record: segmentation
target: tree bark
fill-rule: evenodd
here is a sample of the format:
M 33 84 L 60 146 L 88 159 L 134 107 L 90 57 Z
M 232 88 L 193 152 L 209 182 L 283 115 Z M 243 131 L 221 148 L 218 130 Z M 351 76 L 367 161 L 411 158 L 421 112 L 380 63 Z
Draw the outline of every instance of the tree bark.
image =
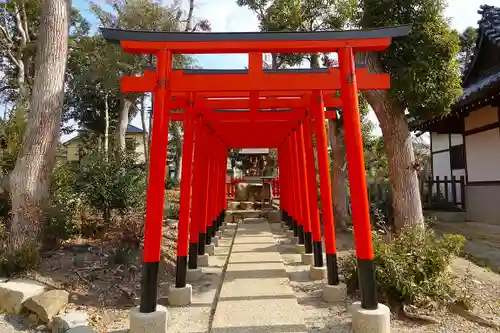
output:
M 41 4 L 40 31 L 35 63 L 37 69 L 35 75 L 29 116 L 23 146 L 11 176 L 10 184 L 12 204 L 12 215 L 8 242 L 9 250 L 14 250 L 39 243 L 44 224 L 43 210 L 49 199 L 50 173 L 55 165 L 55 156 L 59 135 L 64 93 L 64 77 L 66 68 L 70 9 L 71 5 L 71 0 L 43 0 Z
M 188 15 L 186 21 L 185 32 L 189 32 L 193 30 L 193 23 L 192 25 L 193 18 L 194 4 L 194 0 L 189 0 L 189 8 Z
M 109 112 L 108 97 L 108 93 L 106 93 L 105 96 L 105 122 L 104 141 L 104 152 L 106 160 L 107 162 L 108 160 L 109 154 L 108 156 L 109 150 Z
M 388 159 L 388 168 L 392 192 L 392 203 L 394 215 L 394 225 L 397 232 L 406 226 L 413 225 L 423 225 L 424 220 L 420 195 L 417 171 L 414 167 L 415 159 L 412 140 L 403 106 L 391 98 L 388 91 L 378 91 L 371 90 L 361 92 L 375 112 L 379 121 L 384 140 L 384 144 Z M 365 63 L 369 66 L 371 72 L 376 73 L 383 73 L 383 67 L 377 55 L 373 53 L 362 54 L 365 59 Z
M 335 225 L 336 229 L 344 231 L 347 230 L 347 224 L 346 222 L 349 216 L 347 206 L 346 169 L 346 154 L 343 133 L 343 129 L 337 120 L 331 119 L 328 122 L 328 133 L 331 149 L 332 147 L 332 163 L 331 174 L 332 192 L 334 216 Z
M 149 145 L 148 130 L 146 126 L 146 114 L 145 97 L 143 94 L 141 97 L 141 103 L 140 110 L 141 120 L 143 131 L 143 136 L 144 154 L 146 170 L 148 170 L 149 160 Z
M 124 151 L 126 147 L 126 133 L 129 122 L 129 112 L 131 107 L 133 103 L 134 102 L 125 97 L 122 101 L 122 106 L 119 119 L 117 135 L 118 135 L 118 145 L 121 151 Z

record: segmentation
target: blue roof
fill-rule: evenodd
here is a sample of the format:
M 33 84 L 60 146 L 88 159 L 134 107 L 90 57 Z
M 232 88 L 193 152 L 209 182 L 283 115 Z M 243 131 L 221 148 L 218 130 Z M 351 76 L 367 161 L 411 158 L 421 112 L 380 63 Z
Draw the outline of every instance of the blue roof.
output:
M 133 125 L 129 124 L 127 128 L 126 133 L 135 133 L 140 134 L 145 132 L 141 129 Z

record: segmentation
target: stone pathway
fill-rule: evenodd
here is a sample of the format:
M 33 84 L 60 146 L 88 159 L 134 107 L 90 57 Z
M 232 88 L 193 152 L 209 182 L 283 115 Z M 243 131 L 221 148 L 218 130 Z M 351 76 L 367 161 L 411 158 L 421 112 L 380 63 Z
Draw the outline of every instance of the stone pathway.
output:
M 230 254 L 229 260 L 224 276 L 224 280 L 217 303 L 211 329 L 211 333 L 242 333 L 307 332 L 302 312 L 290 284 L 285 267 L 278 252 L 277 245 L 273 237 L 269 223 L 263 219 L 245 219 L 243 223 L 239 225 Z

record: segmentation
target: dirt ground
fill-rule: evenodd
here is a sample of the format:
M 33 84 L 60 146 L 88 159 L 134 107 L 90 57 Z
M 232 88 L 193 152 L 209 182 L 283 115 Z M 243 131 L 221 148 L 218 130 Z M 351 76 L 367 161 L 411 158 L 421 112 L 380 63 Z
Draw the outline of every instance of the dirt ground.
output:
M 460 234 L 466 237 L 468 241 L 465 246 L 464 250 L 464 254 L 467 258 L 481 266 L 500 273 L 500 225 L 496 225 L 474 222 L 443 222 L 437 221 L 433 223 L 434 229 L 438 232 Z
M 79 239 L 62 246 L 59 250 L 48 252 L 43 254 L 41 266 L 37 273 L 31 273 L 30 277 L 58 289 L 64 289 L 70 292 L 70 301 L 65 311 L 83 311 L 88 313 L 91 325 L 96 328 L 98 333 L 111 331 L 115 329 L 123 329 L 124 322 L 128 322 L 128 310 L 133 306 L 138 305 L 140 289 L 141 263 L 141 253 L 125 249 L 121 250 L 110 241 L 98 242 L 94 240 Z M 168 285 L 172 282 L 175 269 L 177 226 L 171 223 L 164 227 L 164 239 L 162 249 L 162 259 L 160 267 L 159 297 L 167 295 Z
M 324 333 L 328 332 L 343 333 L 350 332 L 350 322 L 351 318 L 347 310 L 349 304 L 359 299 L 351 296 L 344 304 L 336 305 L 330 305 L 322 301 L 321 294 L 323 283 L 310 281 L 308 277 L 308 267 L 300 264 L 300 255 L 296 254 L 293 248 L 281 233 L 276 232 L 275 236 L 279 244 L 279 250 L 284 261 L 299 303 L 306 314 L 306 321 L 311 333 Z M 500 325 L 500 275 L 483 268 L 463 258 L 455 258 L 451 268 L 457 278 L 456 283 L 461 284 L 461 278 L 465 273 L 471 281 L 468 291 L 476 301 L 471 312 L 489 321 Z M 432 323 L 406 318 L 398 318 L 394 316 L 391 320 L 392 332 L 401 333 L 463 333 L 476 332 L 481 333 L 498 332 L 497 329 L 483 326 L 447 309 L 443 309 L 439 313 L 429 314 L 436 322 Z M 337 236 L 338 253 L 339 257 L 345 256 L 353 247 L 352 235 L 341 234 Z

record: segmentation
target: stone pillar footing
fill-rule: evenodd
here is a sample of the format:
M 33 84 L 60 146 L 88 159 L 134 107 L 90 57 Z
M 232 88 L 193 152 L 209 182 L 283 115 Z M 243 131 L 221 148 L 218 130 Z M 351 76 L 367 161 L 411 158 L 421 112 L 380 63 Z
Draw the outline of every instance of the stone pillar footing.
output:
M 347 288 L 345 284 L 341 283 L 337 284 L 339 285 L 330 285 L 326 284 L 323 289 L 323 300 L 329 303 L 337 303 L 342 302 L 345 300 L 347 292 Z
M 195 269 L 188 269 L 187 272 L 187 281 L 190 282 L 195 282 L 199 280 L 203 277 L 203 273 L 201 268 L 199 267 Z
M 299 240 L 298 237 L 291 237 L 290 239 L 290 243 L 293 245 L 297 245 Z
M 294 234 L 293 230 L 291 230 L 287 229 L 286 231 L 286 235 L 287 237 L 292 238 L 294 237 Z
M 217 247 L 219 246 L 220 238 L 217 236 L 216 235 L 213 239 L 213 244 L 216 248 Z
M 314 262 L 314 255 L 311 253 L 302 253 L 301 256 L 301 260 L 303 265 L 312 265 Z
M 295 248 L 296 253 L 303 254 L 305 251 L 305 245 L 303 244 L 297 244 L 296 243 Z
M 180 288 L 171 287 L 169 291 L 168 298 L 169 304 L 173 306 L 185 306 L 191 304 L 192 298 L 192 286 L 186 283 L 186 287 Z
M 213 244 L 207 244 L 209 245 L 205 245 L 205 253 L 209 255 L 210 256 L 214 256 L 215 254 L 215 245 Z
M 323 280 L 327 278 L 327 270 L 326 266 L 319 267 L 311 266 L 310 269 L 310 273 L 309 275 L 310 279 L 314 281 Z
M 376 333 L 390 333 L 390 310 L 386 305 L 382 304 L 378 304 L 378 309 L 372 310 L 367 310 L 362 308 L 360 302 L 355 302 L 349 307 L 349 311 L 352 316 L 352 333 L 363 333 L 367 332 Z
M 209 265 L 209 257 L 208 253 L 203 254 L 205 255 L 198 255 L 198 259 L 197 257 L 198 262 L 198 266 L 203 267 L 208 267 Z
M 222 230 L 221 232 L 220 230 L 216 232 L 215 237 L 222 238 L 223 235 Z
M 158 304 L 156 307 L 156 311 L 151 313 L 141 313 L 138 307 L 131 309 L 129 314 L 130 324 L 130 333 L 167 333 L 168 315 L 167 308 Z

